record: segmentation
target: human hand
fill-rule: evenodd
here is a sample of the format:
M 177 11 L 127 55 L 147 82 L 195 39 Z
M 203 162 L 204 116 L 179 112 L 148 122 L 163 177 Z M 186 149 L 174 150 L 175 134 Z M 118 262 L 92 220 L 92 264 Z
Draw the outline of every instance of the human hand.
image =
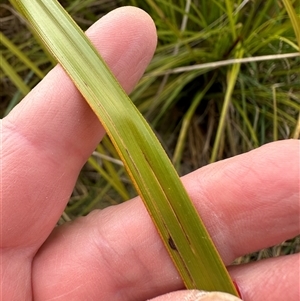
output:
M 61 67 L 57 66 L 2 122 L 1 129 L 1 278 L 1 300 L 123 300 L 143 300 L 181 289 L 183 285 L 140 199 L 136 198 L 123 204 L 92 213 L 73 222 L 54 228 L 68 201 L 81 168 L 104 134 L 103 128 Z M 281 242 L 299 234 L 299 141 L 290 140 L 270 144 L 246 154 L 207 166 L 183 178 L 184 183 L 224 261 L 228 265 L 237 257 Z M 150 18 L 141 10 L 126 7 L 112 12 L 97 22 L 87 33 L 126 91 L 130 92 L 141 76 L 152 57 L 156 44 L 155 28 Z M 229 272 L 241 289 L 245 301 L 297 300 L 299 293 L 299 254 L 262 261 L 243 266 L 229 267 Z M 185 292 L 178 292 L 155 300 L 179 300 Z

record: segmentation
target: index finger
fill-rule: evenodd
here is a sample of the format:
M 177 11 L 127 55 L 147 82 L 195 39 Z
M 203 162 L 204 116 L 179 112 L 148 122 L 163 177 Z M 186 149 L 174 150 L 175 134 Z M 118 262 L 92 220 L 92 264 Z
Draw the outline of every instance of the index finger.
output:
M 2 186 L 7 188 L 3 193 L 3 224 L 12 226 L 8 237 L 4 237 L 2 243 L 7 247 L 30 245 L 40 244 L 50 232 L 58 219 L 68 200 L 77 178 L 79 171 L 104 134 L 103 128 L 74 85 L 60 66 L 56 66 L 47 76 L 3 121 L 3 172 L 5 176 Z M 101 19 L 88 30 L 87 34 L 101 54 L 125 90 L 129 93 L 140 78 L 152 57 L 156 44 L 156 35 L 154 23 L 146 13 L 139 9 L 131 7 L 123 7 L 112 12 Z M 20 237 L 19 232 L 27 228 L 26 235 Z M 11 183 L 15 183 L 16 190 L 12 188 Z

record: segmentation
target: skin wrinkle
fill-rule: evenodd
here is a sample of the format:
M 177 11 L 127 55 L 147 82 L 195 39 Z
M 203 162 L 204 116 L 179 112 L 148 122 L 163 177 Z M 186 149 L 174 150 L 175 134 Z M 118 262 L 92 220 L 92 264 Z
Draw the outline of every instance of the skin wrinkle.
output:
M 36 219 L 40 217 L 40 212 L 36 215 L 34 214 L 34 210 L 32 207 L 33 202 L 30 201 L 30 191 L 24 188 L 23 193 L 23 198 L 26 199 L 26 203 L 21 208 L 16 204 L 10 204 L 9 209 L 7 204 L 3 204 L 2 209 L 3 217 L 2 215 L 3 230 L 5 234 L 2 238 L 2 247 L 8 248 L 17 247 L 15 240 L 11 238 L 15 237 L 18 239 L 18 243 L 22 242 L 22 246 L 29 247 L 36 245 L 36 240 L 32 240 L 28 238 L 22 240 L 19 233 L 24 230 L 23 222 L 26 221 L 26 216 L 23 214 L 25 210 L 32 210 L 32 223 L 26 226 L 26 230 L 27 234 L 31 232 L 35 227 L 35 223 Z M 26 173 L 21 176 L 16 172 L 11 174 L 12 176 L 16 175 L 21 181 L 22 179 L 26 180 L 26 176 L 30 173 L 35 172 L 34 168 L 32 171 L 28 169 Z M 13 213 L 19 213 L 17 218 L 13 218 Z M 43 231 L 43 222 L 40 225 L 40 230 Z M 7 231 L 6 225 L 9 225 L 9 231 Z M 4 199 L 8 198 L 8 196 L 4 195 Z M 38 197 L 39 193 L 37 192 L 36 196 Z M 7 242 L 10 241 L 10 243 Z
M 79 289 L 85 285 L 86 284 L 78 284 L 78 286 L 68 292 L 65 293 L 57 296 L 55 297 L 50 298 L 45 300 L 46 301 L 51 301 L 61 299 L 61 297 L 68 297 L 68 295 L 72 294 L 73 296 L 74 292 L 78 291 L 78 289 Z
M 23 250 L 21 256 L 19 250 L 4 249 L 2 248 L 0 249 L 1 257 L 1 284 L 4 283 L 5 279 L 14 279 L 15 283 L 11 284 L 8 282 L 9 287 L 13 293 L 12 300 L 31 300 L 31 292 L 20 291 L 14 288 L 23 287 L 24 283 L 30 285 L 30 279 L 28 276 L 28 270 L 30 276 L 31 266 L 32 251 L 30 248 Z M 11 278 L 13 276 L 18 275 L 18 277 Z M 6 259 L 14 259 L 10 261 Z
M 135 241 L 128 233 L 133 232 L 129 228 L 135 228 L 134 215 L 131 220 L 127 213 L 127 218 L 124 224 L 117 220 L 113 221 L 108 221 L 109 232 L 103 224 L 103 219 L 98 228 L 98 234 L 94 242 L 99 250 L 99 254 L 101 254 L 102 262 L 104 259 L 104 264 L 110 269 L 111 273 L 110 278 L 115 282 L 115 286 L 110 290 L 117 292 L 113 299 L 114 300 L 133 300 L 133 296 L 126 295 L 126 291 L 130 288 L 134 291 L 138 291 L 136 284 L 140 276 L 138 271 L 142 269 L 144 275 L 148 275 L 150 276 L 144 279 L 145 283 L 153 283 L 153 277 L 151 271 L 151 265 L 144 261 L 142 254 L 144 254 L 144 250 L 143 243 L 140 244 L 141 249 L 133 244 Z M 161 251 L 165 252 L 165 249 L 160 245 L 162 244 L 154 242 L 159 248 L 158 253 L 154 252 L 153 251 L 154 257 L 160 256 Z M 127 237 L 127 244 L 124 246 L 123 244 L 119 245 L 118 242 L 119 241 L 118 237 Z M 115 231 L 111 227 L 116 228 L 118 234 L 115 238 Z M 119 270 L 123 271 L 127 271 L 126 274 L 120 274 Z M 110 233 L 114 235 L 106 236 Z M 98 244 L 100 240 L 102 244 Z M 130 264 L 134 261 L 134 265 Z
M 110 287 L 108 291 L 105 288 L 108 286 L 102 283 L 102 290 L 108 294 L 110 291 L 111 293 L 115 292 L 118 294 L 121 285 L 119 280 L 123 279 L 124 275 L 120 274 L 120 268 L 124 260 L 123 254 L 120 252 L 125 251 L 117 247 L 117 241 L 112 237 L 106 237 L 105 233 L 102 229 L 101 225 L 104 221 L 105 217 L 97 227 L 96 227 L 95 231 L 97 231 L 95 236 L 95 232 L 90 235 L 88 240 L 91 249 L 95 249 L 99 251 L 94 254 L 100 255 L 97 261 L 100 269 L 106 269 L 110 271 L 110 274 L 105 276 L 105 282 L 109 283 L 110 281 L 111 283 L 115 282 L 115 285 Z M 88 218 L 92 217 L 92 220 L 88 221 L 93 223 L 93 216 L 88 216 Z M 95 222 L 97 225 L 100 221 L 96 220 Z M 84 217 L 80 220 L 84 223 Z M 90 214 L 94 215 L 95 213 Z M 113 267 L 116 266 L 117 268 Z
M 40 158 L 40 160 L 34 164 L 26 164 L 28 165 L 24 171 L 20 175 L 19 169 L 12 168 L 10 173 L 10 177 L 4 178 L 4 181 L 10 181 L 11 178 L 18 178 L 19 183 L 26 182 L 28 178 L 35 174 L 39 176 L 39 181 L 34 182 L 29 186 L 25 186 L 22 190 L 22 198 L 27 200 L 24 204 L 21 209 L 17 202 L 9 203 L 9 208 L 6 201 L 3 205 L 2 212 L 4 212 L 3 217 L 3 224 L 8 224 L 5 220 L 9 219 L 11 224 L 15 220 L 14 215 L 19 212 L 18 217 L 14 223 L 14 234 L 10 233 L 10 235 L 6 236 L 8 240 L 12 240 L 12 235 L 20 238 L 19 233 L 23 227 L 21 224 L 22 222 L 26 221 L 26 215 L 22 214 L 27 210 L 32 212 L 32 222 L 28 224 L 26 230 L 29 234 L 36 226 L 34 221 L 39 218 L 42 213 L 38 212 L 36 216 L 35 211 L 35 201 L 41 199 L 45 199 L 46 191 L 48 191 L 48 196 L 53 195 L 52 187 L 45 179 L 47 178 L 43 171 L 38 171 L 40 164 L 48 160 L 47 156 L 46 158 Z M 17 168 L 25 162 L 28 155 L 25 152 L 24 157 L 20 158 L 21 163 L 16 165 Z M 40 223 L 39 231 L 43 231 L 44 227 L 48 227 L 44 223 Z M 47 214 L 51 214 L 52 210 L 56 211 L 57 209 L 51 207 L 47 209 Z M 29 242 L 28 236 L 24 242 L 28 247 L 28 243 L 34 244 L 36 241 Z M 61 185 L 64 185 L 58 181 L 57 182 L 56 189 L 59 190 Z M 11 196 L 7 195 L 3 195 L 3 199 L 9 200 Z M 66 202 L 69 198 L 70 193 L 71 195 L 71 190 L 67 194 L 65 198 Z M 40 188 L 40 181 L 44 183 L 42 191 Z M 10 161 L 7 157 L 5 162 L 9 163 Z M 21 243 L 19 238 L 18 243 Z M 19 228 L 17 225 L 21 225 Z
M 19 158 L 23 165 L 27 158 L 31 159 L 29 153 L 38 153 L 45 158 L 39 160 L 43 162 L 50 162 L 60 170 L 62 166 L 64 166 L 63 171 L 64 169 L 73 170 L 73 174 L 76 175 L 77 169 L 73 168 L 74 164 L 73 160 L 64 160 L 63 164 L 59 159 L 60 155 L 56 154 L 53 149 L 49 147 L 48 143 L 49 137 L 45 137 L 44 141 L 36 139 L 35 133 L 29 133 L 24 131 L 23 127 L 16 128 L 10 119 L 5 120 L 5 124 L 3 132 L 3 136 L 8 138 L 4 140 L 4 144 L 14 145 L 13 141 L 11 141 L 10 137 L 14 137 L 14 140 L 18 140 L 19 145 L 17 149 L 12 146 L 5 148 L 11 151 L 7 154 L 10 156 L 14 156 L 21 149 L 25 150 Z M 72 153 L 75 154 L 77 153 L 76 157 L 82 157 L 81 147 L 79 145 L 76 147 L 72 147 Z M 61 150 L 65 149 L 65 152 L 69 152 L 71 148 L 62 146 Z M 34 161 L 32 164 L 28 163 L 34 168 Z M 36 169 L 38 169 L 40 165 L 38 163 Z M 67 157 L 72 159 L 72 156 Z M 45 180 L 44 183 L 48 183 Z M 64 144 L 67 145 L 66 141 Z
M 91 249 L 91 244 L 89 248 L 83 248 L 86 242 L 81 238 L 85 237 L 84 232 L 78 231 L 75 232 L 75 236 L 70 240 L 68 236 L 62 230 L 65 228 L 73 228 L 76 224 L 69 223 L 55 229 L 48 240 L 57 238 L 62 241 L 66 242 L 66 247 L 62 250 L 52 250 L 51 255 L 52 259 L 47 263 L 54 267 L 53 268 L 51 277 L 49 277 L 45 284 L 48 291 L 52 292 L 57 291 L 57 283 L 50 281 L 54 278 L 59 279 L 60 286 L 64 286 L 64 291 L 74 286 L 73 284 L 76 283 L 76 289 L 83 288 L 79 292 L 85 291 L 85 295 L 90 296 L 89 288 L 92 288 L 91 283 L 95 283 L 95 278 L 93 274 L 93 268 L 95 272 L 100 267 L 95 264 L 94 257 L 90 256 L 92 254 Z M 92 269 L 90 269 L 89 277 L 82 279 L 85 283 L 82 285 L 77 287 L 77 283 L 81 283 L 82 281 L 74 281 L 74 279 L 79 279 L 82 272 L 86 267 L 85 262 L 82 262 L 82 257 L 89 258 L 93 261 Z M 67 273 L 68 269 L 74 267 L 72 273 Z M 68 293 L 72 297 L 73 290 L 69 290 Z M 76 252 L 78 248 L 85 252 Z M 47 295 L 47 298 L 45 296 L 43 299 L 52 299 Z M 66 273 L 68 274 L 66 278 Z

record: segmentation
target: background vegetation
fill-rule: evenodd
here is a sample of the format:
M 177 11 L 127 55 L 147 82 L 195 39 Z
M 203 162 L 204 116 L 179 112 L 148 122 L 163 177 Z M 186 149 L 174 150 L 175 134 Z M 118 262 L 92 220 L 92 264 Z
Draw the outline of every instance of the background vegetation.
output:
M 300 67 L 299 44 L 293 25 L 282 1 L 278 0 L 225 0 L 221 1 L 189 0 L 115 0 L 63 0 L 60 1 L 82 28 L 86 29 L 104 14 L 119 6 L 128 5 L 138 6 L 148 12 L 156 23 L 159 39 L 157 51 L 145 75 L 131 95 L 133 101 L 152 125 L 180 174 L 185 174 L 209 163 L 243 153 L 266 143 L 280 139 L 294 138 L 298 139 L 300 134 Z M 56 64 L 53 60 L 36 40 L 19 14 L 13 10 L 8 1 L 1 0 L 0 5 L 1 37 L 0 35 L 1 64 L 0 117 L 5 116 L 43 77 Z M 68 206 L 62 218 L 61 222 L 86 214 L 94 208 L 101 208 L 124 201 L 136 194 L 109 139 L 105 138 L 92 155 L 81 173 Z M 272 248 L 244 257 L 236 262 L 254 260 L 264 257 L 299 252 L 300 243 L 299 237 Z M 300 4 L 298 0 L 290 0 L 299 18 Z M 249 59 L 241 64 L 233 64 L 233 59 Z

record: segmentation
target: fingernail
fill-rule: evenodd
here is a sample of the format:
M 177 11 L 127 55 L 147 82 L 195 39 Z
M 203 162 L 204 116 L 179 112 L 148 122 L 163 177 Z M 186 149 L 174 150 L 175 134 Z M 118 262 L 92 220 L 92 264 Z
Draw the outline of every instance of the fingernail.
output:
M 190 291 L 185 295 L 187 296 L 183 298 L 182 301 L 240 301 L 242 300 L 230 294 L 219 292 L 208 292 L 200 291 L 192 290 L 194 291 Z
M 232 295 L 226 293 L 218 292 L 208 292 L 196 290 L 187 290 L 185 291 L 179 291 L 167 294 L 163 296 L 155 298 L 156 299 L 151 299 L 151 301 L 242 301 L 242 300 Z
M 194 297 L 190 299 L 186 299 L 189 301 L 241 301 L 241 299 L 229 294 L 221 292 L 201 292 L 201 291 L 197 293 L 196 292 Z

